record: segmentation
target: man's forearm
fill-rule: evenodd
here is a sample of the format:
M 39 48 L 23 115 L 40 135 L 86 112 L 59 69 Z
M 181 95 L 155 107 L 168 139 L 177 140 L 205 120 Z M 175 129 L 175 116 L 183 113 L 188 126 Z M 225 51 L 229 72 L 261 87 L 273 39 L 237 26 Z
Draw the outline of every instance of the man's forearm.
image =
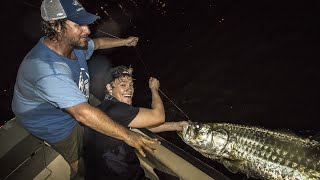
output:
M 174 125 L 175 125 L 174 123 L 170 122 L 166 122 L 158 126 L 150 127 L 146 128 L 152 132 L 156 133 L 166 131 L 175 131 L 176 129 Z
M 152 89 L 151 92 L 152 96 L 152 100 L 151 107 L 152 109 L 156 109 L 160 112 L 159 113 L 164 115 L 165 113 L 163 103 L 160 96 L 158 92 L 158 90 L 154 89 Z
M 128 138 L 128 130 L 115 122 L 99 109 L 89 105 L 88 103 L 82 103 L 82 104 L 71 107 L 65 109 L 69 112 L 80 122 L 89 127 L 103 134 L 116 138 L 120 140 L 124 140 Z
M 102 38 L 97 38 L 93 39 L 95 46 L 94 44 L 95 49 L 106 49 L 110 48 L 119 47 L 126 45 L 126 39 L 121 39 L 105 37 L 100 37 Z

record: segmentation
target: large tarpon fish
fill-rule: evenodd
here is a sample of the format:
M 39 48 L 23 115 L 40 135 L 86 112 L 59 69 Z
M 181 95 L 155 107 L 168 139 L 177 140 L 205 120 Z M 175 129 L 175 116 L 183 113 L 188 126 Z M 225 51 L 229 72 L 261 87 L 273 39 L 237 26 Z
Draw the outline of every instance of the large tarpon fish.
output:
M 189 126 L 185 126 L 182 131 L 178 133 L 185 143 L 186 143 L 206 157 L 220 162 L 229 170 L 234 173 L 239 172 L 245 173 L 249 177 L 261 179 L 312 180 L 320 180 L 320 145 L 319 141 L 306 138 L 299 137 L 293 134 L 268 130 L 263 128 L 240 125 L 225 123 L 207 123 L 191 122 Z

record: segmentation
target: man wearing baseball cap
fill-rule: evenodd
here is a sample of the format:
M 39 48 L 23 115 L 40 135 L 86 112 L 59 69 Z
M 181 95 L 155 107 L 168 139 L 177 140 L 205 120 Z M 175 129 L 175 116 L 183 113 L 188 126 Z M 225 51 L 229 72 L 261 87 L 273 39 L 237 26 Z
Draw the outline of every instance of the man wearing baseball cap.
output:
M 158 143 L 155 139 L 150 139 L 128 130 L 116 123 L 104 113 L 100 110 L 88 104 L 89 92 L 89 75 L 86 61 L 90 58 L 94 50 L 124 46 L 135 46 L 139 38 L 133 37 L 122 39 L 109 38 L 105 37 L 93 39 L 89 38 L 90 31 L 88 25 L 101 18 L 86 11 L 82 5 L 76 0 L 44 0 L 41 5 L 42 29 L 46 35 L 41 38 L 25 57 L 20 66 L 17 75 L 12 103 L 12 109 L 18 121 L 27 131 L 50 144 L 55 150 L 61 154 L 71 166 L 71 179 L 80 179 L 84 176 L 80 174 L 81 167 L 80 158 L 82 153 L 83 135 L 83 125 L 87 126 L 103 134 L 122 140 L 129 145 L 135 148 L 145 157 L 144 150 L 153 152 L 149 145 Z

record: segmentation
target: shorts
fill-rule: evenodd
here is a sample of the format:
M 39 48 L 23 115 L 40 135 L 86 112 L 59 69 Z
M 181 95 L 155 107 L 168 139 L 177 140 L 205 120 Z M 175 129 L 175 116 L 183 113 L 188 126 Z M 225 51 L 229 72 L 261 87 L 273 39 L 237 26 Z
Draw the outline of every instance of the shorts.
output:
M 50 143 L 50 146 L 55 150 L 70 164 L 71 164 L 77 161 L 83 154 L 83 146 L 84 130 L 83 126 L 82 126 L 77 122 L 75 126 L 73 127 L 72 132 L 68 137 L 59 142 L 55 143 Z

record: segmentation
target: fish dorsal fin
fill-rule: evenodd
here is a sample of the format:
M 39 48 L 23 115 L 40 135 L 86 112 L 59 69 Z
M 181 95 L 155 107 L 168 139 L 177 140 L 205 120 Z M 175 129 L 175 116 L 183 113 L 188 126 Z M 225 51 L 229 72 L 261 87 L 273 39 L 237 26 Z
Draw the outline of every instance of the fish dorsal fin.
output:
M 320 132 L 317 133 L 309 138 L 312 140 L 314 140 L 320 143 Z
M 237 172 L 242 170 L 244 167 L 244 166 L 247 162 L 244 160 L 236 160 L 226 159 L 222 159 L 222 162 L 225 167 L 230 171 L 233 173 L 237 173 Z
M 275 129 L 274 132 L 278 132 L 279 133 L 293 136 L 297 136 L 295 132 L 293 130 L 287 129 Z

